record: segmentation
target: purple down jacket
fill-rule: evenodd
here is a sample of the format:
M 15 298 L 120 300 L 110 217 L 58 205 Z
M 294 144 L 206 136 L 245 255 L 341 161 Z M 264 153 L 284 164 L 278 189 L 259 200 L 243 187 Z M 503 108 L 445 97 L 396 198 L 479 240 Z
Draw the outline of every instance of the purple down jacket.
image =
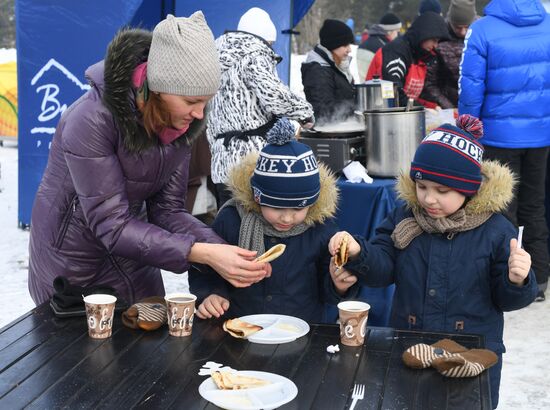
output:
M 191 142 L 203 129 L 205 121 L 194 121 L 186 133 L 171 144 L 162 145 L 156 137 L 149 138 L 138 120 L 134 91 L 131 85 L 131 75 L 137 65 L 146 60 L 151 41 L 151 33 L 143 30 L 126 30 L 119 33 L 110 44 L 105 60 L 90 67 L 86 73 L 92 88 L 64 112 L 53 137 L 48 163 L 36 196 L 32 213 L 30 239 L 29 290 L 35 303 L 39 304 L 49 299 L 54 291 L 52 283 L 56 275 L 66 276 L 74 285 L 89 286 L 100 284 L 112 286 L 129 303 L 150 295 L 164 295 L 164 288 L 159 268 L 179 273 L 188 270 L 188 255 L 194 242 L 224 243 L 211 229 L 193 217 L 185 210 L 184 199 L 186 195 Z

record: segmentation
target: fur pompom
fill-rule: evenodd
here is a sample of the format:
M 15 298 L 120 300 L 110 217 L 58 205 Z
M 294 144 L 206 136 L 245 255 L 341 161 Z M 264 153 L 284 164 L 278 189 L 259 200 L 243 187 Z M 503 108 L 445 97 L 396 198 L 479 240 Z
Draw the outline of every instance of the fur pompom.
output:
M 477 139 L 481 138 L 483 135 L 483 124 L 481 120 L 471 115 L 467 114 L 463 114 L 458 117 L 456 121 L 456 126 L 469 133 Z
M 277 145 L 283 145 L 289 142 L 294 138 L 295 134 L 295 128 L 291 122 L 285 117 L 282 117 L 276 122 L 272 128 L 268 131 L 266 135 L 267 143 Z

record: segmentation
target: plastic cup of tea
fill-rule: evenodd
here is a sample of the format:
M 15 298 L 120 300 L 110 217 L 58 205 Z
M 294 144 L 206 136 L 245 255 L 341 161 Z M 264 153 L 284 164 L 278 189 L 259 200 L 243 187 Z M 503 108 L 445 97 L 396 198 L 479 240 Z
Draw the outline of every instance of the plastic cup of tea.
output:
M 340 327 L 340 335 L 341 343 L 348 346 L 359 346 L 363 345 L 365 339 L 368 314 L 371 306 L 367 303 L 359 301 L 346 301 L 338 303 Z
M 174 293 L 165 296 L 169 333 L 171 336 L 182 337 L 191 335 L 194 315 L 195 311 L 195 303 L 197 298 L 195 295 L 188 293 Z
M 84 297 L 85 308 L 86 312 L 89 336 L 96 339 L 104 339 L 110 337 L 112 333 L 112 329 L 116 298 L 115 296 L 107 294 L 93 294 Z

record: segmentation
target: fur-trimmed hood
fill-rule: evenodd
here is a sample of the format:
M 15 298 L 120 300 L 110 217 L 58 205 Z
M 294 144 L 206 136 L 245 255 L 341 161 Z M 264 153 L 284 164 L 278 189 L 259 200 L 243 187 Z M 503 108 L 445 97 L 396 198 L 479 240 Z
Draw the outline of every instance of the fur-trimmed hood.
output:
M 250 181 L 254 171 L 259 154 L 255 152 L 249 154 L 243 158 L 241 162 L 232 169 L 229 175 L 228 186 L 232 193 L 235 200 L 242 205 L 247 212 L 253 211 L 261 215 L 260 205 L 254 201 Z M 336 186 L 336 178 L 328 168 L 323 164 L 319 162 L 320 184 L 321 188 L 318 200 L 311 206 L 304 221 L 305 224 L 312 225 L 316 223 L 322 223 L 328 218 L 334 217 L 338 204 L 339 196 L 339 192 Z
M 466 204 L 464 208 L 467 214 L 475 215 L 487 212 L 496 213 L 504 211 L 513 198 L 513 189 L 516 183 L 514 176 L 508 167 L 496 161 L 483 161 L 481 171 L 483 179 L 478 193 L 472 197 Z M 400 175 L 397 179 L 396 190 L 400 199 L 404 200 L 409 208 L 417 210 L 421 208 L 416 195 L 416 185 L 407 172 Z
M 88 68 L 86 76 L 92 86 L 96 88 L 100 94 L 103 102 L 112 114 L 117 125 L 123 137 L 124 144 L 129 151 L 138 152 L 155 144 L 160 143 L 157 137 L 150 138 L 142 124 L 141 117 L 136 105 L 136 92 L 132 84 L 132 75 L 136 67 L 147 60 L 152 38 L 152 32 L 140 29 L 122 29 L 115 36 L 109 45 L 104 60 Z M 185 140 L 190 144 L 197 138 L 206 126 L 206 114 L 204 119 L 193 121 L 185 134 L 186 138 L 180 137 L 173 144 L 178 144 Z

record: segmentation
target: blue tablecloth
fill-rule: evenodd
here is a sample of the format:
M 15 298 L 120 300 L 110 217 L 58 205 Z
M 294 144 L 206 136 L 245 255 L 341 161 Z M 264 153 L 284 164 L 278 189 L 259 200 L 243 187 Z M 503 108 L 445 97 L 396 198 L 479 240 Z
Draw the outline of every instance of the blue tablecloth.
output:
M 336 218 L 339 228 L 353 234 L 364 235 L 368 240 L 373 236 L 376 228 L 396 205 L 395 179 L 375 179 L 372 184 L 360 183 L 351 183 L 342 178 L 336 182 L 341 194 L 340 203 Z M 368 324 L 374 326 L 388 326 L 389 317 L 394 290 L 394 284 L 386 288 L 379 288 L 361 287 L 359 299 L 371 304 Z M 336 319 L 338 315 L 336 307 L 327 307 L 327 318 L 331 321 Z

